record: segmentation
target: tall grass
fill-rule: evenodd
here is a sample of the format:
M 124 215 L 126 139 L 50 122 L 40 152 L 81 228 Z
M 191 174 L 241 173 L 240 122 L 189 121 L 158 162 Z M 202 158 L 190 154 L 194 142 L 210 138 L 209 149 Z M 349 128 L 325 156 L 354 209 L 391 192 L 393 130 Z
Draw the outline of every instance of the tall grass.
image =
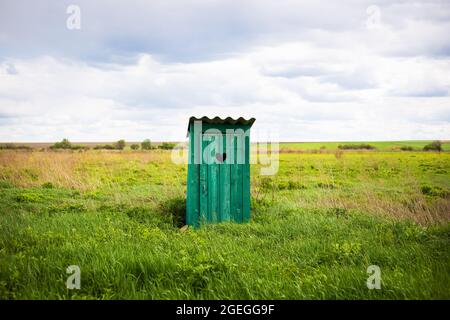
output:
M 252 221 L 248 224 L 227 224 L 211 225 L 195 230 L 182 231 L 185 201 L 186 167 L 173 164 L 170 160 L 170 152 L 159 150 L 147 152 L 110 151 L 66 152 L 23 152 L 0 150 L 0 299 L 165 299 L 169 298 L 218 299 L 421 299 L 450 298 L 450 227 L 449 223 L 450 155 L 417 152 L 399 153 L 344 153 L 337 157 L 333 154 L 281 154 L 279 173 L 273 177 L 259 176 L 259 166 L 252 166 Z M 67 266 L 74 264 L 81 267 L 81 290 L 68 290 L 65 285 Z M 382 290 L 369 290 L 366 285 L 368 265 L 379 265 L 382 272 Z

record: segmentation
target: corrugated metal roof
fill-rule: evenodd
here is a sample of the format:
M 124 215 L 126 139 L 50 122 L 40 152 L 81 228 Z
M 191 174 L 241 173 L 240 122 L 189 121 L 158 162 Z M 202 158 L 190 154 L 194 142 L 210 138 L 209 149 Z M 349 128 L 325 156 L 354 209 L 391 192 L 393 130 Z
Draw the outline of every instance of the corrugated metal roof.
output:
M 205 116 L 200 118 L 198 118 L 193 116 L 189 118 L 188 129 L 188 133 L 190 128 L 190 124 L 194 122 L 195 121 L 202 121 L 203 123 L 212 124 L 220 124 L 247 125 L 251 126 L 256 120 L 255 118 L 245 119 L 242 117 L 240 117 L 236 120 L 230 117 L 223 119 L 219 117 L 210 118 Z

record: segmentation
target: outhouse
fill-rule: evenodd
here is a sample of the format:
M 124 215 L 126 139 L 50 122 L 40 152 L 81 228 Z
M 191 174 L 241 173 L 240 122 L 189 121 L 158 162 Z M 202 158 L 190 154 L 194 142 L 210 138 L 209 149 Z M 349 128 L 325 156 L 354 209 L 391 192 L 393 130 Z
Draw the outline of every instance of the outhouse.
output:
M 188 127 L 189 149 L 187 191 L 186 224 L 196 227 L 208 223 L 216 223 L 224 221 L 245 222 L 250 221 L 250 129 L 254 122 L 254 118 L 247 120 L 242 117 L 236 120 L 229 117 L 225 119 L 204 117 L 200 118 L 190 117 Z

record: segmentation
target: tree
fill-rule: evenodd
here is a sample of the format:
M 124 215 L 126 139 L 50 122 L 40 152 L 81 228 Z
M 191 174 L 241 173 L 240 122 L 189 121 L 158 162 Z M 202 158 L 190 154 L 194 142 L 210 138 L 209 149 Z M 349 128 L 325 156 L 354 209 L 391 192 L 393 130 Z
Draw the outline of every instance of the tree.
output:
M 70 143 L 68 139 L 64 138 L 61 142 L 57 142 L 53 145 L 50 147 L 53 149 L 70 149 L 72 148 L 72 144 Z
M 138 150 L 139 149 L 139 145 L 137 144 L 133 144 L 129 147 L 133 150 Z
M 116 149 L 122 150 L 124 149 L 126 144 L 125 140 L 121 139 L 122 140 L 117 141 L 114 146 L 115 146 Z
M 158 146 L 161 149 L 166 150 L 170 150 L 174 148 L 176 144 L 174 143 L 166 142 L 164 142 Z
M 423 150 L 426 151 L 437 151 L 441 152 L 442 150 L 442 145 L 441 141 L 436 140 L 431 143 L 424 146 Z
M 141 149 L 144 150 L 148 150 L 152 149 L 152 145 L 150 140 L 149 139 L 145 139 L 141 144 Z

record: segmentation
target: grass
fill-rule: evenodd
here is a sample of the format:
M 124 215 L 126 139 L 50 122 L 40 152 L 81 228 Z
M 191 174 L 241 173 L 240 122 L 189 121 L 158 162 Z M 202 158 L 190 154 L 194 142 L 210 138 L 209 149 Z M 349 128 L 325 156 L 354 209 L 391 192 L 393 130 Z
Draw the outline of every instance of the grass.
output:
M 304 150 L 308 151 L 313 150 L 324 150 L 322 151 L 330 150 L 332 151 L 337 149 L 339 145 L 343 145 L 350 144 L 359 145 L 363 144 L 370 145 L 374 147 L 380 151 L 401 151 L 401 147 L 411 147 L 415 151 L 422 151 L 424 146 L 432 142 L 427 140 L 412 140 L 408 141 L 376 141 L 354 142 L 285 142 L 280 144 L 280 150 Z M 450 141 L 443 141 L 442 147 L 444 151 L 450 151 Z
M 248 224 L 229 224 L 209 225 L 197 230 L 182 230 L 185 209 L 186 167 L 173 164 L 167 151 L 134 152 L 130 151 L 42 152 L 1 150 L 0 158 L 0 299 L 321 299 L 450 299 L 450 153 L 403 152 L 281 153 L 280 158 L 280 172 L 273 177 L 259 176 L 259 165 L 252 166 L 252 221 Z M 77 264 L 81 269 L 81 290 L 66 290 L 66 267 Z M 366 285 L 367 269 L 371 265 L 379 265 L 382 275 L 382 290 L 369 290 Z

